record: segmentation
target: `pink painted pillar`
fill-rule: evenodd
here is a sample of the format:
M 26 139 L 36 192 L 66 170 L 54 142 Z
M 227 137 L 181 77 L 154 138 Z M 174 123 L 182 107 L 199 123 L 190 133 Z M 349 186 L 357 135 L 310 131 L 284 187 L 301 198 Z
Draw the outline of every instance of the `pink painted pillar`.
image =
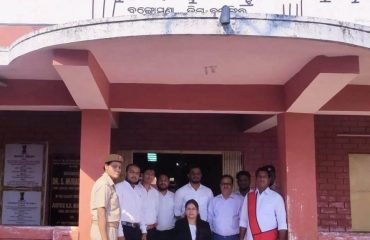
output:
M 277 166 L 278 170 L 277 174 L 280 179 L 283 193 L 286 201 L 289 238 L 291 240 L 312 240 L 318 238 L 317 202 L 316 183 L 315 150 L 314 123 L 314 116 L 310 114 L 284 113 L 278 115 L 278 142 L 279 158 Z
M 110 152 L 110 140 L 111 136 L 110 113 L 108 110 L 82 110 L 81 135 L 80 185 L 79 202 L 79 239 L 83 240 L 91 238 L 89 234 L 91 225 L 90 204 L 90 195 L 92 187 L 96 179 L 103 173 L 104 159 Z

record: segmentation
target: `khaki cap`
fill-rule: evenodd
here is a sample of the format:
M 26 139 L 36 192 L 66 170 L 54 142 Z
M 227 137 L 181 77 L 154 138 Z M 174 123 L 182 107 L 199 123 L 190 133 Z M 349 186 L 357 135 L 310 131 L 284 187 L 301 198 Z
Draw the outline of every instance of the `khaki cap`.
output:
M 105 163 L 114 162 L 112 161 L 116 162 L 119 162 L 123 164 L 123 157 L 121 155 L 117 154 L 111 154 L 105 159 Z

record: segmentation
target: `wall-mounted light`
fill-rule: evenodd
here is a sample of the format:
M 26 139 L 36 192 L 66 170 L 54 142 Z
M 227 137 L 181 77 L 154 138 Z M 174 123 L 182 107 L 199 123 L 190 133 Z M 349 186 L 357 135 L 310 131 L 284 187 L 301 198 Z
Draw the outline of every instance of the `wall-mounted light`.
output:
M 147 161 L 150 162 L 157 162 L 157 154 L 155 153 L 147 153 Z

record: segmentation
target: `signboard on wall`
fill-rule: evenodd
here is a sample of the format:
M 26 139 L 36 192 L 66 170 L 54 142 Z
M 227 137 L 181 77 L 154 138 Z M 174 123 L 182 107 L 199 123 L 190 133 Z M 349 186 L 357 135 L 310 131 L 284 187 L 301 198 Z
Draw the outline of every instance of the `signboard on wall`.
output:
M 365 22 L 369 23 L 369 18 L 367 12 L 363 10 L 370 6 L 370 2 L 363 0 L 271 0 L 227 0 L 221 1 L 199 0 L 163 0 L 159 1 L 147 0 L 117 0 L 113 1 L 99 0 L 92 1 L 93 14 L 92 18 L 98 18 L 133 15 L 142 16 L 148 16 L 158 14 L 188 13 L 197 14 L 205 14 L 210 13 L 215 16 L 221 12 L 222 6 L 226 5 L 230 7 L 231 12 L 235 14 L 258 13 L 276 14 L 292 16 L 305 16 L 326 18 L 356 22 Z
M 54 158 L 52 162 L 51 178 L 50 205 L 50 217 L 49 224 L 55 226 L 78 226 L 79 190 L 79 159 L 73 158 L 66 158 L 60 157 L 58 158 Z
M 5 147 L 4 177 L 4 186 L 9 187 L 41 187 L 43 183 L 42 182 L 43 173 L 44 153 L 44 144 L 7 144 Z
M 33 191 L 3 191 L 2 212 L 2 224 L 17 225 L 41 225 L 41 192 Z
M 370 8 L 370 1 L 366 0 L 225 0 L 221 1 L 201 0 L 77 0 L 40 0 L 36 1 L 22 0 L 2 0 L 2 6 L 0 9 L 0 22 L 5 23 L 49 24 L 63 23 L 82 20 L 132 15 L 143 16 L 148 16 L 156 14 L 190 13 L 201 14 L 218 13 L 223 5 L 228 5 L 234 13 L 256 13 L 279 14 L 291 16 L 304 16 L 338 20 L 339 21 L 347 21 L 359 24 L 370 25 L 370 18 L 368 12 Z M 34 12 L 42 12 L 42 14 L 34 14 Z
M 46 194 L 45 194 L 47 178 L 45 171 L 47 168 L 47 145 L 44 143 L 19 143 L 15 144 L 5 144 L 4 160 L 2 164 L 4 167 L 4 175 L 1 188 L 2 201 L 1 218 L 1 224 L 8 225 L 40 225 L 44 224 L 46 220 L 45 215 L 45 210 Z

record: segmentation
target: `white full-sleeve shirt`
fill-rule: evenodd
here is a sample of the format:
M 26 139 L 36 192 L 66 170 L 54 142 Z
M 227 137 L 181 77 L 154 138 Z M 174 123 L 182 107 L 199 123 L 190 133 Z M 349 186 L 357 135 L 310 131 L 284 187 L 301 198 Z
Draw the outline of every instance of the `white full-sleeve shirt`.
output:
M 174 209 L 174 198 L 175 194 L 168 190 L 164 196 L 162 193 L 159 193 L 159 210 L 157 226 L 157 230 L 162 231 L 169 230 L 174 228 L 176 219 L 175 220 Z
M 261 193 L 259 193 L 258 188 L 255 192 L 257 198 L 256 205 L 256 214 L 258 223 L 260 228 L 262 232 L 268 231 L 276 228 L 279 230 L 287 230 L 286 213 L 283 197 L 277 193 L 269 188 L 267 188 Z M 244 239 L 249 240 L 253 240 L 249 224 L 247 205 L 248 201 L 248 194 L 244 200 L 242 207 L 240 218 L 240 227 L 247 228 L 247 233 Z
M 153 187 L 150 186 L 149 190 L 146 190 L 144 186 L 140 183 L 135 188 L 137 191 L 141 198 L 142 204 L 142 218 L 141 222 L 144 226 L 145 224 L 145 229 L 141 229 L 143 233 L 146 233 L 146 226 L 149 225 L 156 224 L 157 222 L 158 215 L 159 211 L 159 194 L 158 190 Z
M 240 211 L 244 200 L 244 197 L 233 192 L 226 200 L 222 194 L 215 197 L 211 200 L 208 209 L 208 221 L 210 225 L 212 231 L 222 236 L 229 236 L 239 234 Z
M 208 207 L 209 202 L 213 197 L 213 193 L 211 189 L 203 185 L 199 185 L 201 186 L 196 190 L 192 187 L 190 183 L 188 183 L 182 187 L 177 190 L 175 194 L 175 216 L 184 216 L 185 208 L 185 204 L 188 200 L 192 199 L 196 200 L 199 206 L 199 210 L 200 216 L 202 220 L 207 221 L 207 217 Z
M 134 189 L 127 181 L 124 181 L 119 183 L 115 186 L 118 196 L 120 204 L 121 210 L 121 217 L 120 221 L 128 222 L 133 223 L 139 223 L 142 227 L 142 222 L 143 206 L 141 197 L 139 193 L 139 190 L 136 185 Z M 123 236 L 123 232 L 121 224 L 119 224 L 118 236 Z

